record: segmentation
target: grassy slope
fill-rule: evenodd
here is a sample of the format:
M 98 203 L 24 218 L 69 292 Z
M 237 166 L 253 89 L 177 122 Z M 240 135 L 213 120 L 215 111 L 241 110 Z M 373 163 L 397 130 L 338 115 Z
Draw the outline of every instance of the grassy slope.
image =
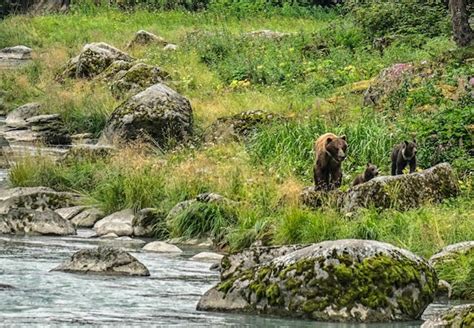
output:
M 137 145 L 106 161 L 83 161 L 58 167 L 45 159 L 26 160 L 12 169 L 11 178 L 13 185 L 49 185 L 58 189 L 77 190 L 90 196 L 90 200 L 110 212 L 127 207 L 158 207 L 166 211 L 178 202 L 206 191 L 217 192 L 241 202 L 237 209 L 238 222 L 227 227 L 227 241 L 234 250 L 244 247 L 261 238 L 267 243 L 299 243 L 341 238 L 367 238 L 387 241 L 428 256 L 446 244 L 474 239 L 474 210 L 471 179 L 466 176 L 462 182 L 463 196 L 445 203 L 407 212 L 366 210 L 350 220 L 330 208 L 310 212 L 298 205 L 298 194 L 303 186 L 311 183 L 311 141 L 319 134 L 329 130 L 348 133 L 351 146 L 350 158 L 345 164 L 345 188 L 368 160 L 375 162 L 387 173 L 389 150 L 410 130 L 405 121 L 413 116 L 413 112 L 400 111 L 400 115 L 361 108 L 361 95 L 351 92 L 351 83 L 372 78 L 382 68 L 396 62 L 431 60 L 453 46 L 448 37 L 424 38 L 421 46 L 402 40 L 389 47 L 383 57 L 371 49 L 362 32 L 354 23 L 331 12 L 318 11 L 309 16 L 274 15 L 270 17 L 252 16 L 245 18 L 223 17 L 212 13 L 156 12 L 137 11 L 130 14 L 108 9 L 89 12 L 79 11 L 66 16 L 12 17 L 0 23 L 0 47 L 25 44 L 35 49 L 34 65 L 19 72 L 0 72 L 0 84 L 8 110 L 28 101 L 40 101 L 46 104 L 46 111 L 61 112 L 71 132 L 91 131 L 98 134 L 107 116 L 118 103 L 100 82 L 68 81 L 64 86 L 53 81 L 62 64 L 88 42 L 103 41 L 123 49 L 138 29 L 146 29 L 180 45 L 180 50 L 175 53 L 166 53 L 152 47 L 133 50 L 130 54 L 147 62 L 161 66 L 171 73 L 176 88 L 191 100 L 199 130 L 203 130 L 218 117 L 257 107 L 295 117 L 295 121 L 266 129 L 248 144 L 231 143 L 161 155 Z M 282 43 L 262 42 L 261 46 L 242 38 L 241 33 L 263 28 L 299 34 Z M 328 45 L 329 53 L 317 55 L 304 55 L 302 45 L 322 42 Z M 188 37 L 195 30 L 216 32 L 217 36 Z M 431 101 L 433 95 L 424 89 L 415 101 Z M 220 48 L 227 52 L 227 58 L 215 60 Z M 462 67 L 453 76 L 465 74 L 466 68 Z M 181 230 L 171 226 L 171 234 Z

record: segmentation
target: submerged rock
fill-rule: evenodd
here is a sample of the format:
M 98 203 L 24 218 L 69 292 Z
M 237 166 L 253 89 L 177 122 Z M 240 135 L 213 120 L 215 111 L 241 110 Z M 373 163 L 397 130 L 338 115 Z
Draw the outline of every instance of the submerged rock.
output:
M 169 43 L 162 38 L 150 32 L 143 30 L 141 30 L 136 33 L 134 37 L 127 46 L 127 48 L 132 48 L 138 45 L 138 46 L 151 45 L 149 44 L 157 45 L 161 47 L 165 46 Z
M 191 260 L 197 261 L 210 262 L 220 263 L 224 256 L 224 255 L 216 253 L 208 252 L 201 252 L 191 257 Z
M 150 274 L 146 267 L 134 257 L 125 251 L 109 247 L 102 246 L 94 249 L 81 250 L 73 254 L 71 258 L 62 264 L 52 270 L 53 271 L 80 273 L 114 275 L 137 276 L 149 276 Z
M 114 47 L 103 42 L 95 43 L 86 44 L 79 55 L 73 58 L 68 62 L 64 71 L 61 75 L 59 79 L 68 78 L 93 78 L 101 73 L 110 66 L 113 62 L 118 60 L 127 61 L 131 61 L 133 60 L 129 55 Z
M 6 290 L 17 289 L 14 286 L 6 284 L 0 283 L 0 290 Z
M 0 190 L 0 214 L 8 214 L 11 209 L 23 208 L 37 210 L 47 210 L 45 209 L 55 210 L 61 208 L 69 207 L 77 203 L 79 195 L 67 192 L 58 192 L 46 187 L 20 187 L 10 189 Z
M 166 253 L 182 253 L 182 250 L 176 246 L 165 242 L 160 241 L 157 241 L 146 244 L 143 248 L 143 250 L 151 252 Z
M 363 240 L 339 240 L 323 242 L 306 247 L 276 258 L 266 263 L 232 275 L 204 294 L 197 306 L 198 310 L 253 313 L 261 313 L 328 321 L 351 322 L 377 322 L 415 320 L 419 318 L 426 307 L 433 300 L 438 281 L 433 268 L 423 259 L 407 251 L 385 243 Z
M 188 100 L 178 93 L 163 84 L 156 84 L 130 98 L 114 110 L 107 122 L 99 143 L 113 143 L 117 141 L 130 141 L 138 139 L 145 139 L 157 144 L 164 149 L 176 143 L 180 143 L 186 141 L 192 135 L 193 123 L 192 109 Z
M 448 163 L 442 163 L 421 172 L 409 174 L 393 176 L 385 176 L 377 177 L 367 182 L 351 188 L 344 197 L 343 206 L 343 212 L 352 212 L 360 208 L 367 208 L 373 206 L 379 208 L 396 208 L 402 210 L 419 207 L 428 202 L 438 201 L 455 196 L 459 193 L 459 188 L 456 177 L 451 167 Z
M 424 322 L 421 328 L 466 328 L 474 326 L 474 304 L 469 304 L 467 305 L 463 305 L 455 306 L 439 314 L 434 318 L 428 320 Z
M 96 232 L 98 236 L 106 235 L 114 232 L 117 236 L 129 236 L 133 235 L 133 228 L 132 223 L 135 215 L 132 209 L 126 209 L 121 211 L 114 213 L 96 222 L 93 227 Z
M 77 233 L 73 225 L 67 220 L 63 218 L 58 214 L 51 210 L 39 211 L 21 208 L 21 209 L 11 209 L 8 214 L 0 214 L 0 233 L 5 234 L 15 234 L 38 235 L 73 235 Z

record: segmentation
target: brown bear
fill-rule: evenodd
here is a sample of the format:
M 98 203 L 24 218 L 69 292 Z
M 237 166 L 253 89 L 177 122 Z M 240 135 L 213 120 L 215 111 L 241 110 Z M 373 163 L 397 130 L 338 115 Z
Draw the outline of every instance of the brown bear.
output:
M 315 188 L 317 190 L 324 190 L 328 191 L 340 187 L 342 180 L 342 175 L 341 164 L 346 157 L 346 153 L 348 145 L 346 141 L 346 136 L 341 136 L 339 137 L 332 133 L 326 133 L 319 137 L 314 144 L 315 164 L 313 169 Z
M 409 164 L 410 169 L 410 173 L 415 172 L 416 168 L 416 161 L 417 145 L 415 139 L 411 142 L 405 141 L 395 146 L 392 152 L 391 159 L 391 175 L 398 175 L 403 174 L 403 169 Z
M 353 182 L 353 186 L 364 183 L 369 181 L 378 175 L 378 170 L 376 166 L 372 164 L 368 163 L 364 172 L 357 176 Z

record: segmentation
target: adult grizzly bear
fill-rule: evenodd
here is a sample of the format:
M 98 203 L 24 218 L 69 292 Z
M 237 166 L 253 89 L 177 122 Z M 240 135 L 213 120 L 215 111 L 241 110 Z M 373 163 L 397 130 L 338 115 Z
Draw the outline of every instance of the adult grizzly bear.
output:
M 348 145 L 346 141 L 346 136 L 341 136 L 339 137 L 332 133 L 326 133 L 317 139 L 314 144 L 315 164 L 313 170 L 315 186 L 316 190 L 324 190 L 328 191 L 340 187 L 342 180 L 342 173 L 341 166 L 342 162 L 346 157 L 346 153 Z

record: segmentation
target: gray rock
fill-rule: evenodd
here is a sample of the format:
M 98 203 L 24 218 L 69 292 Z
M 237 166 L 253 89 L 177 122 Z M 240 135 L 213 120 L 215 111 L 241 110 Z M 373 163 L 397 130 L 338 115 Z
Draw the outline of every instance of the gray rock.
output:
M 99 237 L 102 239 L 113 239 L 118 238 L 118 235 L 114 233 L 109 233 L 107 234 Z
M 456 177 L 450 165 L 446 163 L 442 163 L 419 173 L 415 173 L 395 176 L 383 176 L 375 178 L 366 183 L 355 186 L 349 190 L 344 198 L 343 211 L 347 213 L 353 212 L 359 208 L 367 208 L 373 206 L 379 208 L 396 208 L 402 210 L 419 207 L 427 202 L 438 201 L 455 196 L 459 193 L 459 188 Z
M 110 233 L 114 233 L 118 236 L 129 236 L 133 235 L 133 228 L 132 223 L 135 215 L 131 209 L 127 209 L 114 213 L 96 222 L 93 227 L 99 237 Z
M 84 210 L 80 213 L 74 216 L 71 220 L 71 221 L 74 225 L 74 226 L 82 228 L 92 228 L 95 224 L 95 223 L 104 218 L 104 213 L 100 210 L 96 208 L 90 208 Z
M 0 290 L 6 290 L 17 289 L 14 286 L 6 284 L 0 283 Z
M 70 220 L 77 215 L 87 208 L 88 207 L 82 206 L 72 206 L 74 207 L 61 208 L 54 211 L 59 214 L 62 217 L 67 220 Z
M 474 253 L 474 241 L 466 241 L 446 246 L 439 252 L 433 255 L 429 260 L 430 264 L 435 265 L 447 261 L 454 259 L 462 254 Z
M 10 112 L 6 117 L 5 122 L 8 127 L 19 128 L 26 128 L 27 124 L 26 119 L 30 118 L 39 114 L 41 109 L 41 104 L 37 103 L 28 103 L 17 108 Z
M 168 44 L 162 49 L 165 51 L 174 51 L 178 50 L 178 46 L 175 44 Z
M 113 96 L 118 99 L 121 98 L 125 98 L 128 96 L 136 94 L 155 84 L 163 82 L 170 79 L 170 75 L 159 67 L 150 65 L 143 63 L 136 63 L 126 70 L 122 70 L 116 73 L 109 81 L 109 86 Z
M 202 296 L 197 306 L 197 310 L 269 314 L 325 321 L 354 322 L 382 322 L 415 320 L 419 318 L 428 304 L 433 300 L 438 281 L 433 268 L 423 259 L 406 250 L 382 242 L 362 240 L 340 240 L 317 243 L 276 258 L 271 261 L 233 275 L 220 283 Z
M 114 47 L 102 42 L 94 43 L 86 44 L 79 55 L 71 59 L 67 64 L 65 69 L 59 78 L 61 79 L 66 78 L 93 78 L 101 73 L 110 66 L 113 62 L 118 60 L 127 61 L 131 61 L 133 60 L 129 55 Z
M 222 260 L 221 265 L 221 279 L 227 279 L 237 273 L 238 274 L 256 266 L 265 264 L 276 258 L 287 254 L 308 246 L 309 245 L 285 245 L 283 246 L 266 246 L 252 247 L 241 252 L 225 256 Z
M 181 249 L 174 245 L 169 244 L 165 242 L 160 241 L 156 241 L 146 244 L 143 248 L 143 250 L 151 252 L 164 253 L 182 253 Z
M 329 191 L 325 191 L 317 190 L 314 186 L 304 187 L 299 197 L 302 204 L 314 208 L 319 208 L 323 206 L 336 207 L 340 207 L 343 201 L 346 194 L 344 192 L 337 189 Z
M 13 68 L 20 67 L 30 62 L 32 58 L 31 55 L 32 49 L 25 46 L 19 45 L 21 46 L 16 46 L 12 47 L 4 48 L 0 50 L 0 68 Z
M 447 281 L 443 280 L 439 280 L 438 285 L 438 287 L 435 296 L 436 300 L 448 300 L 451 298 L 452 294 L 452 287 Z
M 130 98 L 114 110 L 107 122 L 101 138 L 99 142 L 102 144 L 113 143 L 119 141 L 130 141 L 138 139 L 145 139 L 157 144 L 163 148 L 168 148 L 175 143 L 179 143 L 188 140 L 192 133 L 193 125 L 192 109 L 188 100 L 170 88 L 162 84 L 156 84 Z
M 153 230 L 154 226 L 160 222 L 164 223 L 165 215 L 160 210 L 152 208 L 146 208 L 137 212 L 132 223 L 134 236 L 141 237 L 152 237 L 154 233 Z
M 68 260 L 59 266 L 53 269 L 52 271 L 58 271 L 79 273 L 113 275 L 136 276 L 149 276 L 150 274 L 146 267 L 134 257 L 125 251 L 109 247 L 98 247 L 100 248 L 83 250 L 77 252 Z
M 208 262 L 220 263 L 224 256 L 225 255 L 209 252 L 201 252 L 191 257 L 191 260 L 197 261 Z
M 264 38 L 274 40 L 280 40 L 291 35 L 291 33 L 286 33 L 265 29 L 261 29 L 263 30 L 258 30 L 246 33 L 247 36 L 257 38 Z
M 422 324 L 421 328 L 462 328 L 473 327 L 474 321 L 474 304 L 469 304 L 465 305 L 461 305 L 455 306 L 441 313 L 434 318 L 429 319 Z
M 38 235 L 71 235 L 76 234 L 76 230 L 70 222 L 53 211 L 48 210 L 42 211 L 37 211 L 29 209 L 11 209 L 8 214 L 0 214 L 0 233 L 5 234 L 15 234 Z
M 19 187 L 21 188 L 16 188 L 0 190 L 0 214 L 8 214 L 11 209 L 22 208 L 38 210 L 47 210 L 45 209 L 55 210 L 61 208 L 69 207 L 74 205 L 78 202 L 79 196 L 76 194 L 65 192 L 57 192 L 49 188 L 43 187 Z
M 116 148 L 109 145 L 81 145 L 79 146 L 74 146 L 67 151 L 60 160 L 60 162 L 65 164 L 74 163 L 80 161 L 96 162 L 110 157 L 116 152 Z
M 166 46 L 169 43 L 162 38 L 150 32 L 143 30 L 141 30 L 136 33 L 134 37 L 127 46 L 127 48 L 132 48 L 136 46 L 141 46 L 153 44 L 162 47 Z

